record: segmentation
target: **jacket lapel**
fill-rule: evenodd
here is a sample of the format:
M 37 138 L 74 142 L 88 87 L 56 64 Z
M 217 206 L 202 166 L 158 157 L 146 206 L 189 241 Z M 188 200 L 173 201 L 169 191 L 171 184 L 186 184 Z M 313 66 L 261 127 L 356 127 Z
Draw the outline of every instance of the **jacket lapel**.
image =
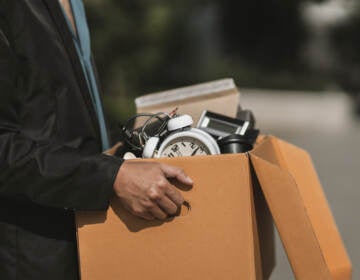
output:
M 91 118 L 94 125 L 98 134 L 100 140 L 100 132 L 99 125 L 96 114 L 95 109 L 91 100 L 91 97 L 84 73 L 73 41 L 72 34 L 64 17 L 60 4 L 58 0 L 42 0 L 46 6 L 48 10 L 50 15 L 53 20 L 62 40 L 69 57 L 72 64 L 75 75 L 79 84 L 80 89 L 83 97 L 90 113 Z

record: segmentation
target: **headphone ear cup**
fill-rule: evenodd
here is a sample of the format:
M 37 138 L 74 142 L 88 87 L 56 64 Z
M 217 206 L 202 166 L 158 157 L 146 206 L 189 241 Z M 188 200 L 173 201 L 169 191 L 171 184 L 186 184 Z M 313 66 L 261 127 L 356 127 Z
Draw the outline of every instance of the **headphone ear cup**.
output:
M 168 131 L 170 132 L 187 127 L 189 127 L 193 124 L 193 120 L 191 116 L 186 114 L 184 115 L 178 116 L 173 118 L 168 121 L 167 126 Z
M 159 142 L 160 140 L 160 138 L 158 137 L 152 137 L 145 143 L 142 156 L 144 158 L 153 158 Z

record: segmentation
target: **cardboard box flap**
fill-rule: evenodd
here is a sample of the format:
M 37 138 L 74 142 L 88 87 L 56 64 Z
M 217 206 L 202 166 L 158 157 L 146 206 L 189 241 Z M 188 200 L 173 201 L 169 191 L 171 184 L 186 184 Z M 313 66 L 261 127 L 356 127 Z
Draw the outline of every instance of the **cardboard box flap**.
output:
M 256 211 L 254 200 L 254 194 L 252 190 L 250 193 L 251 204 L 252 220 L 252 224 L 254 236 L 254 253 L 255 251 L 254 257 L 255 265 L 256 279 L 261 279 L 264 274 L 262 264 L 263 264 L 263 260 L 262 260 L 260 244 L 261 240 L 259 236 L 259 231 L 257 222 Z
M 203 111 L 208 110 L 220 113 L 235 118 L 238 107 L 240 94 L 233 80 L 229 78 L 175 89 L 149 94 L 136 98 L 135 102 L 137 111 L 137 113 L 145 113 L 170 112 L 177 107 L 180 114 L 189 114 L 193 117 L 194 123 L 197 123 Z
M 303 202 L 298 192 L 296 184 L 292 177 L 287 172 L 282 170 L 277 166 L 269 162 L 254 155 L 251 155 L 252 163 L 266 199 L 287 254 L 294 273 L 298 279 L 331 279 L 330 274 L 328 270 L 309 218 L 303 205 Z
M 337 227 L 327 200 L 309 154 L 305 151 L 277 138 L 275 142 L 280 152 L 283 164 L 293 177 L 297 183 L 306 208 L 308 212 L 325 259 L 327 264 L 334 279 L 351 279 L 351 263 L 345 248 L 341 237 Z
M 351 265 L 324 194 L 309 156 L 306 152 L 294 146 L 273 137 L 269 137 L 250 153 L 250 158 L 270 209 L 297 279 L 351 279 Z
M 284 168 L 285 165 L 284 160 L 282 157 L 282 153 L 278 150 L 275 142 L 277 138 L 270 136 L 260 135 L 261 141 L 257 142 L 254 148 L 249 154 L 254 155 L 264 159 L 270 163 Z
M 193 189 L 183 191 L 185 199 L 190 203 L 192 209 L 179 216 L 166 222 L 154 221 L 145 221 L 128 213 L 117 200 L 113 200 L 107 213 L 96 215 L 90 212 L 81 212 L 77 214 L 79 254 L 82 279 L 129 279 L 133 280 L 154 279 L 165 280 L 170 278 L 174 280 L 217 279 L 261 279 L 261 270 L 254 264 L 257 260 L 255 245 L 253 213 L 249 161 L 246 155 L 228 155 L 224 156 L 213 156 L 185 158 L 162 159 L 156 160 L 183 168 L 193 179 L 195 183 Z
M 275 254 L 275 250 L 274 229 L 272 217 L 267 204 L 264 196 L 262 192 L 257 178 L 250 165 L 251 170 L 252 188 L 252 203 L 254 236 L 255 244 L 255 249 L 257 261 L 255 262 L 257 270 L 257 275 L 263 275 L 263 279 L 269 279 L 274 268 L 276 263 Z

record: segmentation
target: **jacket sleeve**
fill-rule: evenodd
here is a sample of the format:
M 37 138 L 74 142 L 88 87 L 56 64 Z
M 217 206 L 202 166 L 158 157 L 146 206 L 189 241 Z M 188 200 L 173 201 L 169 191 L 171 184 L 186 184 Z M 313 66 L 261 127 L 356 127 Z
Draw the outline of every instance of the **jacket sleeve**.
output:
M 57 143 L 55 139 L 41 143 L 33 140 L 24 133 L 21 126 L 21 97 L 16 86 L 16 68 L 15 57 L 4 34 L 0 27 L 0 197 L 9 198 L 37 204 L 49 207 L 83 210 L 99 210 L 104 209 L 108 206 L 108 202 L 113 193 L 113 183 L 123 160 L 102 154 L 94 155 L 80 150 L 72 143 Z

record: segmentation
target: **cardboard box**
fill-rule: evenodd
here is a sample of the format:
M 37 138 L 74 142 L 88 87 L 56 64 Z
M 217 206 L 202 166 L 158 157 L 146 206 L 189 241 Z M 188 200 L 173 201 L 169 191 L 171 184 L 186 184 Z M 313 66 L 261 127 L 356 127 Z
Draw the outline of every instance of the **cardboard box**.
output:
M 240 94 L 235 84 L 233 79 L 229 78 L 200 84 L 170 90 L 146 95 L 139 97 L 135 100 L 136 108 L 138 113 L 145 113 L 170 112 L 178 106 L 180 114 L 189 114 L 193 117 L 194 123 L 197 123 L 204 109 L 217 112 L 231 117 L 235 117 L 237 112 Z
M 142 220 L 127 213 L 115 198 L 108 212 L 97 213 L 87 212 L 77 213 L 79 256 L 82 280 L 103 279 L 125 279 L 129 280 L 152 279 L 162 280 L 235 279 L 268 279 L 274 264 L 271 223 L 267 209 L 266 201 L 281 237 L 296 279 L 305 280 L 335 279 L 340 280 L 351 279 L 351 265 L 315 171 L 307 152 L 274 137 L 264 137 L 249 154 L 242 154 L 166 159 L 157 160 L 181 167 L 195 180 L 194 188 L 183 192 L 191 207 L 180 216 L 164 222 Z

